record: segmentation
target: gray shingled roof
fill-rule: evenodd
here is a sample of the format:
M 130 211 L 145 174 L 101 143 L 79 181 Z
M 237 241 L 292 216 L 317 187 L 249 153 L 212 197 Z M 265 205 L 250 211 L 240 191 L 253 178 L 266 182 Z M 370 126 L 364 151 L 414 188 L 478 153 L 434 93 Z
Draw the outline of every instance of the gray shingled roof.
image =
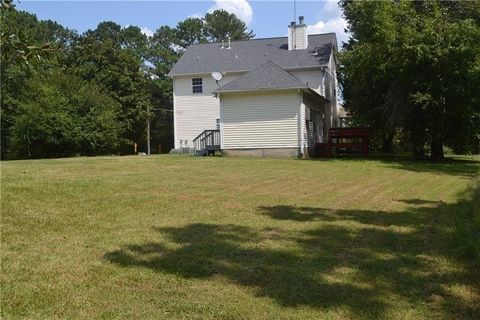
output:
M 282 89 L 307 89 L 308 86 L 295 77 L 278 66 L 271 61 L 268 61 L 255 69 L 244 74 L 235 80 L 230 82 L 214 91 L 214 93 L 245 91 L 265 90 Z
M 230 49 L 221 48 L 220 43 L 201 44 L 189 46 L 180 59 L 170 71 L 169 76 L 209 73 L 214 72 L 221 72 L 250 71 L 270 60 L 277 65 L 284 69 L 289 69 L 315 67 L 324 66 L 328 64 L 330 56 L 332 50 L 336 50 L 336 36 L 335 33 L 308 35 L 308 48 L 304 50 L 288 50 L 288 38 L 286 37 L 244 40 L 246 41 L 232 41 Z

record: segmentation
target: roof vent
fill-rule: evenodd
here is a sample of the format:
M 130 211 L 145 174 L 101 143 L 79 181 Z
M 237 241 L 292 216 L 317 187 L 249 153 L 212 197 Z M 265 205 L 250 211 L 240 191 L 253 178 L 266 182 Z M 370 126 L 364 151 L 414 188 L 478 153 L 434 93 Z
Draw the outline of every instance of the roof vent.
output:
M 299 24 L 302 25 L 304 24 L 304 16 L 299 16 Z

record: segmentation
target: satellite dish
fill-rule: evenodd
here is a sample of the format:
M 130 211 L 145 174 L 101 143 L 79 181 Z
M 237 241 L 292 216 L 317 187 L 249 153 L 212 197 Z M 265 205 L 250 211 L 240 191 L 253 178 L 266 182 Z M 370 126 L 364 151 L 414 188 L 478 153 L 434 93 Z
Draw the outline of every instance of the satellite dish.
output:
M 217 72 L 212 72 L 212 74 L 211 74 L 213 78 L 217 81 L 220 81 L 222 79 L 223 75 L 221 73 Z

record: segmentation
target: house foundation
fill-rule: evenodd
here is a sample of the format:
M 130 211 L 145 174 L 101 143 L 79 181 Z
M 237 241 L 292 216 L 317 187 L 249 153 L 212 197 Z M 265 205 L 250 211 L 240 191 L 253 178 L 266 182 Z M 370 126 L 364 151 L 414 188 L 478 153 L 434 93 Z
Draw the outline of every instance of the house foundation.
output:
M 238 157 L 260 157 L 283 158 L 297 158 L 301 155 L 298 148 L 256 148 L 254 149 L 226 149 L 222 150 L 222 154 L 227 156 Z

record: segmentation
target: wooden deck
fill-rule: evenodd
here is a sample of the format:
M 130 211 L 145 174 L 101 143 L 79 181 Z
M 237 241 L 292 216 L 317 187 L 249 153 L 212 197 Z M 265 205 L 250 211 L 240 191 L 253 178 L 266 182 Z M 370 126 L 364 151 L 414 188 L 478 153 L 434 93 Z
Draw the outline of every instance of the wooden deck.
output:
M 369 153 L 370 133 L 368 128 L 331 128 L 329 131 L 328 139 L 327 143 L 318 143 L 315 145 L 314 156 L 325 156 L 359 154 L 367 157 Z

